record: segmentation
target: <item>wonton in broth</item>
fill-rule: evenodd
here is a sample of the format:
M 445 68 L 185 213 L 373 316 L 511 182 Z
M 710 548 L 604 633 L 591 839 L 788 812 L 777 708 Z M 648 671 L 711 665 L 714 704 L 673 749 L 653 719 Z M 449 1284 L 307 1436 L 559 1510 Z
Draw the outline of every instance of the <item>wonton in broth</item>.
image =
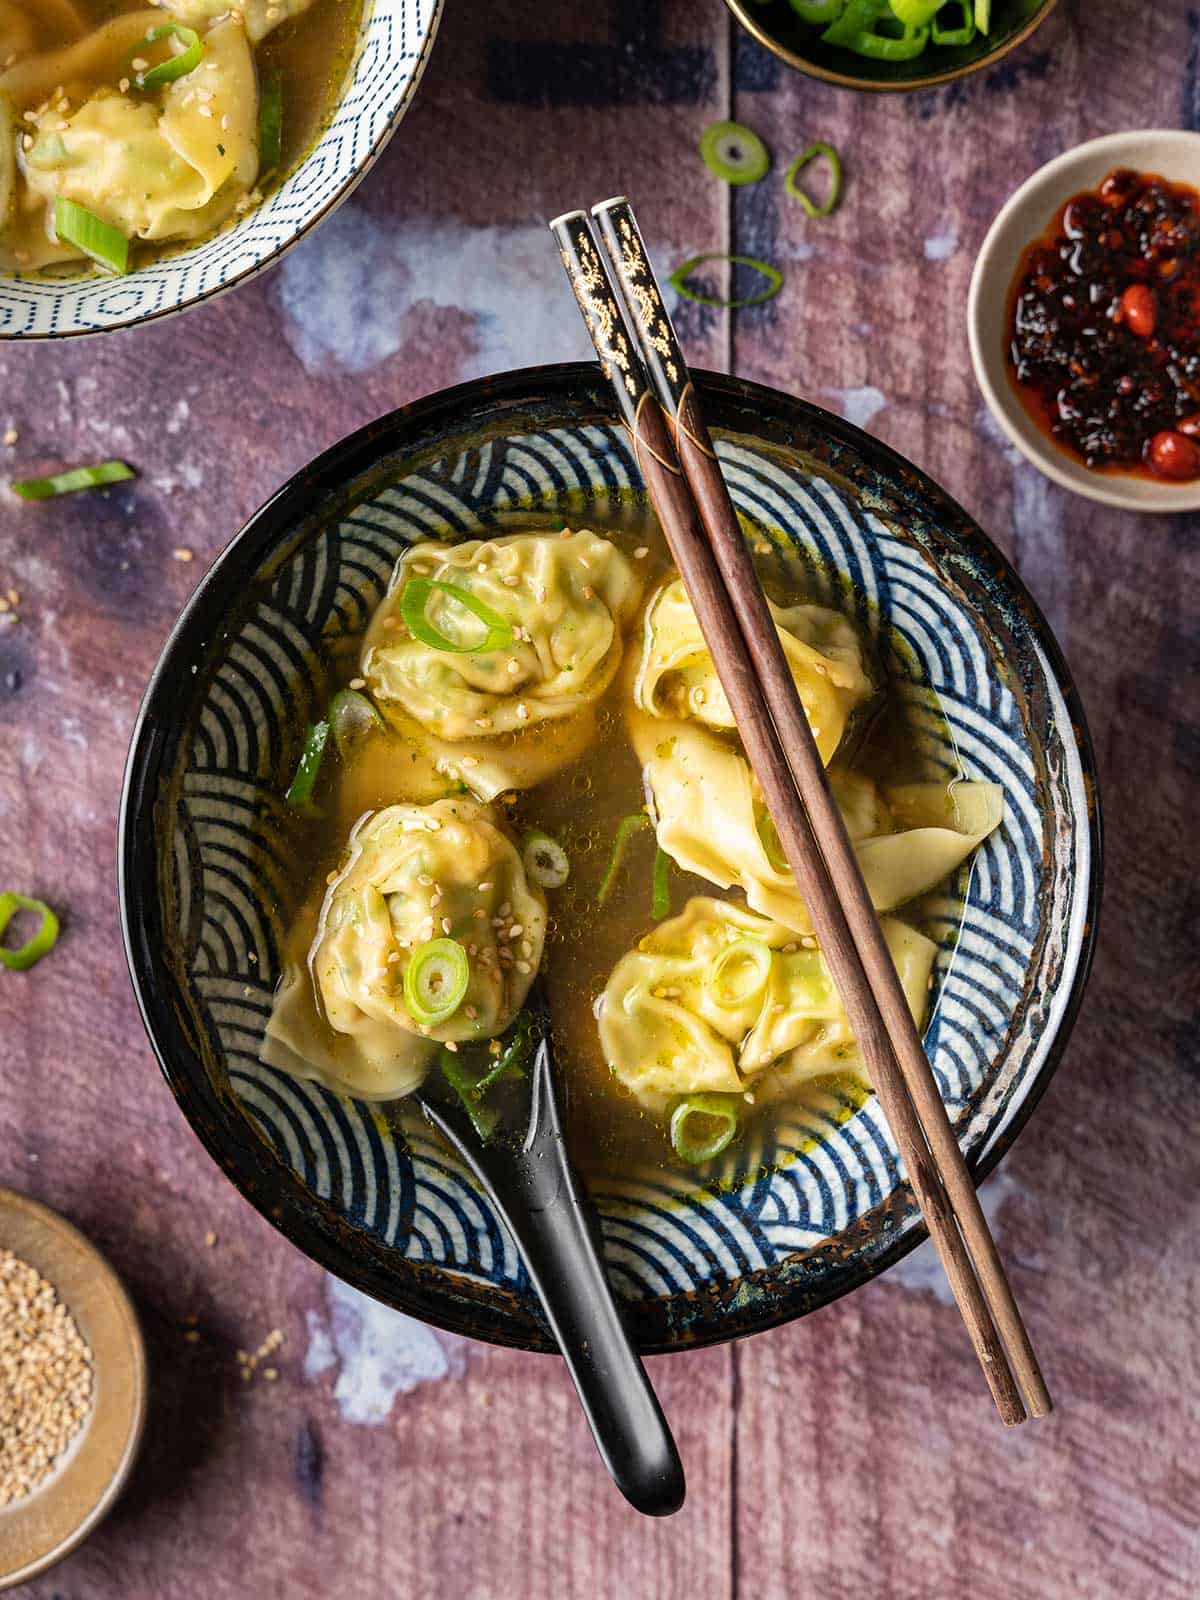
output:
M 280 1069 L 371 1100 L 397 1099 L 441 1072 L 486 1134 L 494 1129 L 488 1098 L 528 1060 L 531 1021 L 522 1009 L 537 971 L 545 972 L 557 1044 L 586 1163 L 628 1168 L 633 1157 L 705 1165 L 750 1123 L 799 1100 L 815 1085 L 865 1083 L 865 1067 L 748 764 L 686 594 L 654 529 L 603 534 L 540 528 L 452 546 L 421 544 L 404 555 L 329 708 L 331 758 L 311 826 L 311 889 L 292 926 L 263 1058 Z M 920 898 L 948 877 L 1002 820 L 1001 792 L 993 784 L 932 782 L 853 624 L 827 607 L 775 604 L 772 613 L 915 1017 L 924 1022 L 936 947 L 920 926 Z M 288 798 L 312 812 L 314 759 L 306 760 Z M 320 727 L 309 732 L 308 758 L 322 742 Z
M 95 263 L 99 270 L 122 272 L 173 246 L 201 241 L 261 201 L 264 186 L 279 178 L 310 146 L 344 82 L 362 12 L 361 0 L 153 0 L 148 5 L 112 0 L 0 0 L 0 271 L 23 273 Z

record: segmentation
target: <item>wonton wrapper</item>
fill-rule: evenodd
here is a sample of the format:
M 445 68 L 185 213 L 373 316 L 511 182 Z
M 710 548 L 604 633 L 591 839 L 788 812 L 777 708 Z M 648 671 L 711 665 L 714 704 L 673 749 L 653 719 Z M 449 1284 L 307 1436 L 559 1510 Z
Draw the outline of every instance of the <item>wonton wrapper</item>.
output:
M 447 547 L 430 543 L 415 546 L 399 563 L 392 587 L 373 619 L 364 647 L 360 672 L 383 710 L 396 705 L 436 738 L 455 742 L 517 732 L 545 721 L 566 718 L 595 703 L 611 683 L 622 657 L 623 637 L 640 603 L 642 584 L 633 564 L 609 541 L 585 530 L 569 535 L 527 533 Z M 408 635 L 400 620 L 400 596 L 408 580 L 420 576 L 461 587 L 523 632 L 509 648 L 487 653 L 455 653 L 433 648 Z M 465 645 L 482 636 L 482 625 L 450 597 L 435 590 L 427 606 L 428 621 L 450 640 Z
M 740 1094 L 750 1087 L 757 1103 L 785 1097 L 807 1080 L 849 1071 L 867 1080 L 866 1069 L 820 950 L 800 945 L 793 930 L 727 902 L 696 896 L 682 914 L 659 925 L 615 965 L 597 1010 L 602 1049 L 611 1071 L 654 1114 L 663 1114 L 675 1098 L 701 1092 Z M 916 930 L 895 919 L 884 918 L 883 929 L 914 1018 L 922 1023 L 936 946 Z M 771 951 L 765 984 L 746 984 L 742 1002 L 728 1006 L 717 1004 L 706 981 L 716 957 L 741 940 L 751 940 Z
M 0 63 L 10 62 L 29 52 L 33 46 L 34 38 L 33 23 L 26 9 L 15 0 L 0 0 Z M 0 209 L 0 221 L 5 213 Z
M 249 40 L 255 45 L 281 23 L 305 12 L 311 7 L 313 0 L 152 0 L 153 4 L 160 5 L 175 19 L 202 32 L 212 23 L 236 11 L 241 17 Z
M 542 890 L 528 883 L 519 851 L 488 809 L 470 800 L 450 799 L 427 806 L 394 805 L 363 819 L 350 837 L 348 859 L 325 895 L 307 971 L 289 970 L 279 988 L 261 1057 L 267 1064 L 365 1100 L 389 1100 L 410 1093 L 421 1084 L 441 1042 L 487 1040 L 503 1032 L 521 1008 L 540 963 L 547 921 Z M 447 935 L 467 948 L 471 972 L 468 991 L 460 1008 L 445 1022 L 422 1031 L 412 1019 L 403 996 L 403 977 L 413 948 Z M 326 1026 L 315 1017 L 310 982 L 319 996 Z
M 688 722 L 669 722 L 633 714 L 630 728 L 651 800 L 659 845 L 682 868 L 725 888 L 741 886 L 751 907 L 795 930 L 808 931 L 811 923 L 790 871 L 772 865 L 759 830 L 768 817 L 749 763 L 735 746 Z M 999 785 L 984 782 L 920 783 L 879 791 L 866 777 L 835 769 L 829 774 L 876 910 L 893 910 L 932 888 L 957 868 L 1003 820 L 1003 792 Z
M 50 134 L 60 137 L 68 154 L 65 164 L 51 168 L 35 165 L 22 155 L 22 171 L 31 194 L 40 198 L 52 213 L 53 201 L 60 196 L 77 202 L 128 237 L 154 241 L 198 238 L 211 232 L 232 214 L 238 201 L 252 188 L 258 172 L 256 71 L 246 36 L 239 23 L 227 20 L 206 34 L 204 59 L 196 70 L 165 86 L 159 99 L 123 95 L 114 86 L 97 89 L 74 111 L 63 114 L 54 106 L 43 110 L 31 129 L 35 137 Z M 77 62 L 87 50 L 103 59 L 117 35 L 111 25 L 57 55 Z M 161 15 L 152 11 L 136 14 L 144 24 L 161 25 Z M 23 69 L 19 66 L 0 80 L 0 89 L 7 88 Z M 116 70 L 125 77 L 130 71 L 126 52 Z M 36 57 L 27 66 L 33 69 L 52 57 Z M 59 255 L 78 253 L 68 246 Z
M 395 706 L 385 706 L 387 732 L 363 741 L 341 771 L 341 793 L 344 809 L 355 816 L 378 804 L 380 796 L 419 803 L 441 798 L 461 784 L 480 800 L 487 803 L 506 791 L 530 789 L 583 754 L 596 735 L 596 717 L 591 707 L 570 718 L 537 724 L 522 733 L 454 742 L 438 739 Z
M 694 720 L 719 731 L 734 729 L 734 719 L 682 581 L 676 577 L 662 588 L 647 610 L 643 651 L 633 688 L 634 702 L 641 711 L 662 718 Z M 850 713 L 871 696 L 874 687 L 864 671 L 859 639 L 852 625 L 838 613 L 820 606 L 800 605 L 784 608 L 768 601 L 781 643 L 823 762 L 829 764 L 840 743 Z

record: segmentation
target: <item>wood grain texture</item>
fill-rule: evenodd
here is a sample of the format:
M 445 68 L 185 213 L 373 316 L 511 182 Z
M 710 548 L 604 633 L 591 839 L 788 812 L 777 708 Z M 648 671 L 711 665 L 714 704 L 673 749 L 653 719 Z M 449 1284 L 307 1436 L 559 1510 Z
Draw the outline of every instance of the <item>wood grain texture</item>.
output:
M 450 4 L 421 94 L 400 135 L 351 203 L 270 275 L 180 321 L 82 346 L 0 347 L 0 427 L 21 435 L 0 466 L 20 472 L 125 454 L 143 474 L 132 488 L 32 508 L 0 495 L 0 588 L 22 591 L 21 624 L 0 629 L 0 880 L 70 907 L 61 949 L 28 977 L 0 973 L 0 1180 L 58 1206 L 112 1256 L 142 1308 L 154 1366 L 148 1448 L 114 1517 L 66 1566 L 16 1593 L 31 1600 L 394 1600 L 693 1600 L 693 1596 L 1020 1600 L 1185 1600 L 1200 1589 L 1198 1166 L 1196 815 L 1200 742 L 1197 678 L 1198 518 L 1138 519 L 1076 501 L 1012 457 L 988 424 L 967 360 L 963 306 L 973 255 L 998 204 L 1038 163 L 1085 136 L 1130 125 L 1197 125 L 1196 34 L 1186 6 L 1067 0 L 1041 34 L 1000 69 L 958 87 L 902 99 L 854 97 L 789 75 L 735 35 L 718 0 Z M 690 305 L 680 323 L 690 359 L 799 391 L 860 421 L 942 479 L 1013 559 L 1051 619 L 1079 681 L 1098 747 L 1108 832 L 1105 929 L 1083 1018 L 1040 1111 L 983 1194 L 1059 1408 L 1051 1419 L 1010 1433 L 1000 1428 L 927 1248 L 875 1285 L 797 1325 L 724 1349 L 650 1364 L 689 1469 L 689 1504 L 669 1523 L 639 1523 L 606 1483 L 558 1362 L 435 1338 L 349 1299 L 244 1204 L 196 1144 L 154 1068 L 131 999 L 116 925 L 115 826 L 121 768 L 139 696 L 165 634 L 199 574 L 250 512 L 311 455 L 387 408 L 478 372 L 587 352 L 543 219 L 632 185 L 659 267 L 706 248 L 762 255 L 787 269 L 779 299 L 736 320 Z M 710 182 L 692 153 L 703 124 L 732 112 L 758 128 L 783 162 L 815 136 L 835 139 L 847 159 L 846 204 L 829 222 L 809 224 L 772 181 L 731 197 Z M 234 1356 L 279 1327 L 278 1380 L 240 1381 Z

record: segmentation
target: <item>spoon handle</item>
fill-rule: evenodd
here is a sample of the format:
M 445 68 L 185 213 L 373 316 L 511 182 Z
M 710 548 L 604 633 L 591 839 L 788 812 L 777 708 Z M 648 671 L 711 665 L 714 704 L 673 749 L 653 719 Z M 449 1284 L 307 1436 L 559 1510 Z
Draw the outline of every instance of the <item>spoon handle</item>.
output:
M 635 1508 L 646 1515 L 668 1515 L 681 1508 L 685 1493 L 684 1472 L 671 1432 L 623 1321 L 602 1265 L 598 1229 L 566 1147 L 555 1094 L 549 1037 L 538 1041 L 531 1076 L 531 1116 L 522 1144 L 482 1144 L 465 1117 L 446 1104 L 421 1097 L 422 1110 L 476 1174 L 514 1237 L 573 1381 L 601 1456 L 618 1487 Z

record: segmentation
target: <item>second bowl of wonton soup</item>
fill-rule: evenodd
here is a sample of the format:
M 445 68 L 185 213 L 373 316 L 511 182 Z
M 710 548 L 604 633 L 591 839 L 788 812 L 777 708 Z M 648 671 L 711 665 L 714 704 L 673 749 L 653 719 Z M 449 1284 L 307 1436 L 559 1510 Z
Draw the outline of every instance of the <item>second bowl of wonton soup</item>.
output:
M 503 1094 L 529 1056 L 527 993 L 539 970 L 547 983 L 573 1143 L 601 1210 L 609 1263 L 646 1349 L 669 1349 L 731 1336 L 803 1313 L 881 1269 L 921 1236 L 890 1136 L 740 744 L 693 613 L 591 368 L 522 372 L 422 402 L 345 441 L 275 498 L 230 547 L 198 590 L 158 666 L 131 754 L 123 819 L 122 890 L 129 960 L 153 1043 L 184 1112 L 241 1188 L 300 1245 L 349 1280 L 402 1308 L 463 1332 L 541 1348 L 545 1342 L 519 1258 L 485 1199 L 405 1098 L 432 1073 L 464 1100 L 482 1138 L 504 1137 Z M 1030 1112 L 1064 1042 L 1089 962 L 1099 867 L 1090 752 L 1064 665 L 1040 615 L 983 535 L 937 487 L 868 436 L 814 408 L 744 383 L 701 375 L 706 407 L 794 676 L 959 1135 L 978 1171 L 994 1163 Z
M 332 209 L 369 169 L 414 94 L 438 23 L 440 0 L 220 0 L 0 0 L 0 338 L 51 337 L 116 329 L 185 308 L 263 269 Z

